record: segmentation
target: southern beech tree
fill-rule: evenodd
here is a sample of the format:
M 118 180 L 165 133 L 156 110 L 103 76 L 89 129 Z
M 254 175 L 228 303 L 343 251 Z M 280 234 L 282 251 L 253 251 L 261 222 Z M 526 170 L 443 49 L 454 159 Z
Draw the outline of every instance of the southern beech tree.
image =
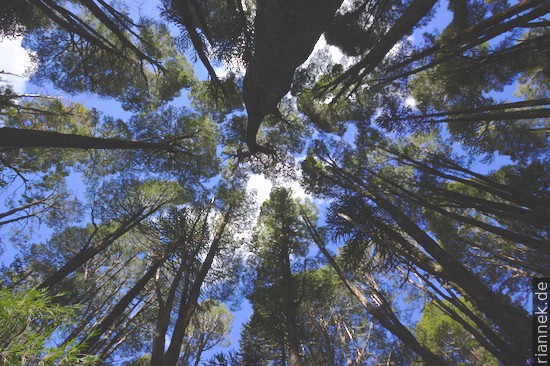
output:
M 542 0 L 450 0 L 444 3 L 432 0 L 275 0 L 166 0 L 147 8 L 129 2 L 102 0 L 25 0 L 0 3 L 0 40 L 19 38 L 34 60 L 28 76 L 41 92 L 17 92 L 3 80 L 11 71 L 0 70 L 0 248 L 6 255 L 0 268 L 0 330 L 0 353 L 2 364 L 249 365 L 480 365 L 525 365 L 531 353 L 529 306 L 531 276 L 550 276 L 550 201 L 549 110 L 550 4 Z M 277 186 L 258 211 L 246 189 L 250 174 L 263 174 Z M 232 314 L 245 297 L 253 310 L 228 352 Z

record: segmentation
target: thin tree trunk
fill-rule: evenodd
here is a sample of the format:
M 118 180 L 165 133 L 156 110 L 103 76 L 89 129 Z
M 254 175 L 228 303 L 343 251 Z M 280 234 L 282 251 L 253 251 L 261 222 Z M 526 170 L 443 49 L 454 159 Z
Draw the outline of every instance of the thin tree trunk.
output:
M 218 252 L 221 241 L 226 228 L 232 218 L 234 207 L 230 206 L 225 214 L 220 228 L 212 243 L 191 287 L 187 301 L 181 302 L 178 311 L 178 317 L 175 324 L 170 344 L 164 356 L 163 366 L 176 366 L 181 352 L 181 348 L 187 327 L 198 305 L 198 301 L 201 287 L 213 263 L 215 257 Z
M 141 306 L 137 311 L 133 311 L 128 321 L 124 326 L 125 327 L 120 326 L 116 329 L 122 329 L 122 331 L 117 332 L 117 333 L 104 348 L 100 355 L 100 360 L 105 360 L 126 340 L 128 336 L 135 332 L 140 330 L 141 328 L 131 327 L 131 323 L 146 309 L 152 296 L 150 296 L 144 300 Z M 125 334 L 122 337 L 121 334 Z
M 144 213 L 145 209 L 140 211 L 121 224 L 119 228 L 105 237 L 99 245 L 87 247 L 79 252 L 74 256 L 63 266 L 43 281 L 38 287 L 40 289 L 47 289 L 51 290 L 66 277 L 86 263 L 90 259 L 106 249 L 122 236 L 128 232 L 157 210 L 158 207 L 154 207 Z
M 346 341 L 345 335 L 343 331 L 341 322 L 340 320 L 336 320 L 336 325 L 340 342 L 344 352 L 347 366 L 353 366 L 353 362 L 352 360 L 350 351 Z
M 540 0 L 524 0 L 519 3 L 485 20 L 462 31 L 451 38 L 442 39 L 431 46 L 410 56 L 407 60 L 396 65 L 392 66 L 385 70 L 387 72 L 393 71 L 433 54 L 453 45 L 470 41 L 478 38 L 483 35 L 489 30 L 497 26 L 505 24 L 505 21 L 527 10 L 535 7 L 539 5 L 544 1 Z M 507 26 L 503 29 L 501 29 L 499 34 L 503 33 L 509 30 Z
M 99 314 L 107 302 L 111 300 L 118 292 L 122 288 L 123 284 L 121 283 L 102 301 L 100 305 L 97 306 L 89 311 L 87 316 L 77 325 L 65 339 L 60 347 L 66 346 L 69 342 L 77 337 L 85 328 L 89 323 L 93 319 Z
M 542 213 L 546 216 L 550 216 L 550 201 L 541 197 L 526 197 L 524 193 L 514 190 L 510 187 L 465 168 L 453 162 L 440 159 L 436 157 L 437 161 L 432 162 L 444 169 L 451 169 L 456 172 L 461 173 L 466 175 L 466 177 L 450 174 L 434 168 L 425 163 L 413 159 L 394 149 L 382 146 L 377 146 L 377 148 L 399 158 L 399 161 L 404 164 L 409 165 L 438 177 L 461 183 L 484 192 L 486 192 L 523 207 L 529 207 L 533 212 Z
M 448 53 L 424 65 L 406 72 L 386 78 L 384 78 L 382 82 L 371 86 L 374 88 L 388 83 L 395 80 L 413 75 L 432 68 L 462 54 L 464 52 L 488 41 L 502 34 L 515 28 L 521 28 L 523 25 L 548 13 L 550 6 L 542 1 L 538 0 L 532 2 L 538 4 L 533 6 L 533 10 L 529 13 L 513 19 L 505 23 L 499 24 L 485 31 L 485 33 L 479 35 L 472 40 L 461 45 L 452 50 Z M 451 42 L 447 43 L 447 41 L 445 43 L 450 45 L 454 44 Z
M 341 89 L 335 98 L 339 98 L 353 84 L 372 71 L 385 57 L 390 51 L 402 38 L 411 33 L 414 28 L 430 11 L 438 0 L 413 0 L 409 6 L 397 21 L 373 48 L 369 52 L 366 56 L 340 76 L 335 79 L 329 86 L 329 89 L 333 89 L 341 85 Z
M 153 340 L 153 344 L 151 354 L 151 366 L 161 365 L 164 356 L 165 346 L 165 338 L 170 321 L 170 315 L 172 311 L 178 287 L 186 267 L 185 259 L 182 259 L 182 262 L 170 286 L 167 296 L 166 302 L 163 303 L 161 298 L 162 294 L 157 291 L 157 298 L 159 298 L 159 308 L 156 332 Z M 182 292 L 182 297 L 187 291 L 188 275 L 188 271 L 186 271 L 184 290 Z
M 411 332 L 405 327 L 391 311 L 391 307 L 384 303 L 379 307 L 372 305 L 366 297 L 359 291 L 357 287 L 350 282 L 338 264 L 326 249 L 321 239 L 318 235 L 308 217 L 302 213 L 312 237 L 314 241 L 335 271 L 344 285 L 352 295 L 360 302 L 367 312 L 373 316 L 381 325 L 402 341 L 423 359 L 427 366 L 440 366 L 449 364 L 443 358 L 435 354 L 425 347 L 421 345 Z M 377 297 L 383 300 L 378 292 Z
M 442 290 L 432 283 L 422 275 L 420 274 L 418 270 L 413 268 L 414 272 L 426 285 L 416 283 L 413 284 L 424 291 L 442 307 L 445 312 L 465 328 L 464 329 L 471 333 L 477 341 L 497 358 L 503 365 L 510 366 L 514 366 L 522 363 L 515 351 L 495 333 L 493 329 L 486 324 L 477 316 L 472 312 L 457 298 L 450 298 L 444 294 Z M 460 309 L 465 316 L 472 321 L 475 325 L 473 325 L 467 321 L 449 306 L 439 299 L 437 295 L 448 301 L 456 307 Z M 434 292 L 430 292 L 426 286 L 427 284 Z
M 163 260 L 158 260 L 150 266 L 146 272 L 122 298 L 118 302 L 104 319 L 96 326 L 91 331 L 96 333 L 85 341 L 85 345 L 81 351 L 84 354 L 89 352 L 94 347 L 101 337 L 114 323 L 124 312 L 130 303 L 134 300 L 147 284 L 154 276 L 158 268 L 164 263 L 166 256 Z
M 290 250 L 286 241 L 283 237 L 283 243 L 281 250 L 279 263 L 282 277 L 282 292 L 284 306 L 283 310 L 286 319 L 285 326 L 288 340 L 290 364 L 292 366 L 302 366 L 303 364 L 300 355 L 300 344 L 298 339 L 296 323 L 296 308 L 297 304 L 294 302 L 292 280 L 292 276 L 289 256 Z
M 335 162 L 331 162 L 330 169 L 337 175 L 355 185 L 354 191 L 372 200 L 395 220 L 397 224 L 433 257 L 444 269 L 449 279 L 463 289 L 468 296 L 477 307 L 490 318 L 506 333 L 516 346 L 522 356 L 527 357 L 528 343 L 527 337 L 528 331 L 528 319 L 526 313 L 512 304 L 504 298 L 495 294 L 474 275 L 436 243 L 432 238 L 395 205 L 381 195 L 377 190 L 369 186 L 365 182 L 339 167 Z
M 194 366 L 199 366 L 200 361 L 203 351 L 204 353 L 205 342 L 204 338 L 204 334 L 201 334 L 201 337 L 198 348 L 195 358 Z
M 511 304 L 500 296 L 496 295 L 489 289 L 475 276 L 437 244 L 432 238 L 421 229 L 395 206 L 388 201 L 377 195 L 375 199 L 380 206 L 386 210 L 396 221 L 400 227 L 412 237 L 420 245 L 443 267 L 448 279 L 460 286 L 479 309 L 483 312 L 497 324 L 509 335 L 510 339 L 516 339 L 516 345 L 521 355 L 526 355 L 528 346 L 525 341 L 528 326 L 527 317 L 525 313 Z
M 545 106 L 550 104 L 550 98 L 544 98 L 540 99 L 534 99 L 517 102 L 495 104 L 473 108 L 454 109 L 441 112 L 421 114 L 413 114 L 395 119 L 397 121 L 402 121 L 424 119 L 459 115 L 472 114 L 478 115 L 478 114 L 487 112 L 502 111 L 506 110 L 539 106 Z
M 364 168 L 372 174 L 379 177 L 384 181 L 388 183 L 392 188 L 387 188 L 391 193 L 397 197 L 401 197 L 407 200 L 411 200 L 424 207 L 432 210 L 457 221 L 477 227 L 502 237 L 522 244 L 533 249 L 546 256 L 550 253 L 547 240 L 541 240 L 525 234 L 517 232 L 498 226 L 493 225 L 474 218 L 443 209 L 440 204 L 433 204 L 427 200 L 400 186 L 396 183 L 389 180 L 369 169 Z M 374 190 L 370 190 L 371 195 L 376 196 L 377 194 Z M 362 185 L 365 189 L 369 190 L 364 184 L 357 181 L 356 183 Z M 378 194 L 379 198 L 386 202 L 390 200 L 384 199 Z

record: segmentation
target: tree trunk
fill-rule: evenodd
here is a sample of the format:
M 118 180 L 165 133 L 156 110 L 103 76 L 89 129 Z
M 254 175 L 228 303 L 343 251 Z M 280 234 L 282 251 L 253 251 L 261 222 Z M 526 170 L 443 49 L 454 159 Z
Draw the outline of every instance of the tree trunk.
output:
M 340 342 L 344 352 L 346 360 L 346 365 L 349 366 L 353 366 L 353 362 L 352 360 L 350 351 L 346 341 L 346 339 L 342 329 L 342 325 L 340 320 L 336 320 L 336 325 Z
M 403 325 L 392 312 L 390 315 L 391 307 L 387 304 L 377 307 L 371 304 L 367 298 L 361 293 L 357 287 L 350 282 L 338 264 L 326 249 L 321 239 L 316 232 L 310 220 L 304 215 L 308 228 L 315 242 L 321 251 L 335 271 L 344 285 L 352 295 L 360 302 L 367 312 L 371 314 L 381 325 L 393 334 L 419 355 L 428 366 L 440 366 L 449 364 L 443 358 L 433 353 L 427 348 L 421 345 L 411 332 Z M 384 299 L 377 293 L 377 297 Z
M 234 207 L 230 206 L 224 216 L 222 224 L 212 243 L 191 287 L 188 298 L 182 297 L 178 311 L 178 317 L 175 324 L 170 344 L 164 356 L 163 366 L 176 366 L 178 361 L 186 329 L 198 305 L 198 301 L 201 287 L 213 263 L 215 257 L 218 252 L 221 240 L 227 226 L 231 220 Z
M 86 340 L 84 346 L 81 351 L 84 354 L 88 353 L 95 345 L 99 341 L 101 337 L 114 323 L 124 312 L 130 303 L 134 300 L 147 284 L 154 276 L 157 270 L 164 262 L 165 258 L 154 263 L 153 263 L 146 272 L 123 297 L 118 302 L 104 319 L 95 327 L 91 330 L 96 334 Z
M 383 79 L 383 82 L 372 86 L 373 88 L 393 81 L 401 78 L 405 78 L 423 71 L 431 69 L 438 65 L 457 57 L 466 51 L 484 43 L 502 34 L 515 28 L 521 27 L 531 21 L 547 14 L 550 9 L 550 4 L 544 2 L 539 0 L 536 0 L 531 3 L 535 3 L 531 12 L 513 19 L 505 23 L 495 25 L 495 26 L 486 30 L 481 34 L 478 35 L 471 40 L 467 42 L 455 44 L 446 41 L 445 43 L 455 47 L 447 53 L 417 68 Z M 542 5 L 537 5 L 542 3 Z
M 127 140 L 114 138 L 103 138 L 64 133 L 49 131 L 42 131 L 27 129 L 5 128 L 0 128 L 0 147 L 11 148 L 66 148 L 89 149 L 112 149 L 135 150 L 160 150 L 167 151 L 172 148 L 171 144 L 167 142 L 154 142 Z
M 467 297 L 484 313 L 490 318 L 506 333 L 511 341 L 522 356 L 527 357 L 529 343 L 527 338 L 529 326 L 527 314 L 502 297 L 497 295 L 487 287 L 472 273 L 443 249 L 423 230 L 419 227 L 403 212 L 380 193 L 377 188 L 371 187 L 359 178 L 342 169 L 333 162 L 330 167 L 334 174 L 356 185 L 352 189 L 359 194 L 372 200 L 378 206 L 389 214 L 402 229 L 422 247 L 432 257 L 443 267 L 448 279 L 459 286 Z
M 160 300 L 157 323 L 157 327 L 153 341 L 153 344 L 151 354 L 151 366 L 161 365 L 163 360 L 165 348 L 165 338 L 170 321 L 170 315 L 172 311 L 175 300 L 177 290 L 183 275 L 185 268 L 186 270 L 186 264 L 183 258 L 182 262 L 170 286 L 165 304 Z M 182 297 L 187 291 L 188 275 L 188 271 L 186 271 L 184 289 L 182 292 Z M 157 297 L 163 296 L 161 293 L 157 293 Z
M 246 142 L 252 155 L 258 151 L 266 152 L 266 148 L 259 145 L 256 141 L 256 136 L 264 117 L 275 112 L 280 101 L 290 89 L 294 74 L 297 67 L 307 60 L 317 42 L 343 1 L 339 0 L 259 0 L 256 7 L 254 56 L 249 64 L 244 80 L 243 97 L 246 106 L 248 117 L 246 136 Z
M 74 256 L 63 266 L 43 281 L 38 287 L 40 289 L 47 289 L 51 290 L 67 276 L 79 268 L 92 258 L 107 248 L 123 235 L 128 232 L 149 216 L 155 212 L 157 208 L 150 208 L 148 212 L 142 213 L 146 210 L 142 210 L 121 224 L 119 228 L 105 237 L 98 246 L 91 246 L 83 249 Z
M 535 7 L 541 4 L 543 0 L 524 0 L 519 3 L 485 20 L 466 29 L 452 37 L 435 42 L 435 44 L 423 50 L 412 55 L 404 61 L 385 70 L 387 72 L 393 71 L 440 51 L 450 46 L 476 39 L 482 36 L 489 30 L 494 30 L 495 26 L 503 25 L 507 19 L 510 19 L 527 10 Z M 501 27 L 499 35 L 509 30 L 509 27 Z
M 403 121 L 423 119 L 461 115 L 466 115 L 471 114 L 476 116 L 482 113 L 500 111 L 505 111 L 511 109 L 515 109 L 542 106 L 546 106 L 550 104 L 550 98 L 542 98 L 510 103 L 504 103 L 482 106 L 475 108 L 471 108 L 453 109 L 441 112 L 420 114 L 412 114 L 402 117 L 393 119 L 397 121 Z
M 296 309 L 297 305 L 294 301 L 292 281 L 292 276 L 289 256 L 290 252 L 287 242 L 283 237 L 283 244 L 280 249 L 281 251 L 279 261 L 280 269 L 282 277 L 282 292 L 284 306 L 283 313 L 285 314 L 286 322 L 285 326 L 288 340 L 290 364 L 292 366 L 302 366 L 303 364 L 300 355 L 300 344 L 298 339 L 296 323 Z

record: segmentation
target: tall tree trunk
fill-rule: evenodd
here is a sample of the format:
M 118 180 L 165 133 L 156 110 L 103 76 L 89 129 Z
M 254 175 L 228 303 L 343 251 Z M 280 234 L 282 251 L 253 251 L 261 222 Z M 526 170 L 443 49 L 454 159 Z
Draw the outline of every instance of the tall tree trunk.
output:
M 43 131 L 27 129 L 20 129 L 4 127 L 0 129 L 0 147 L 13 148 L 35 148 L 39 147 L 48 148 L 66 148 L 89 149 L 95 149 L 152 150 L 159 150 L 168 151 L 174 148 L 170 142 L 153 142 L 128 140 L 113 138 L 103 138 L 64 133 L 49 131 Z
M 401 228 L 423 248 L 433 258 L 441 265 L 449 280 L 456 284 L 463 290 L 463 294 L 468 298 L 497 325 L 504 331 L 523 357 L 527 357 L 529 347 L 528 332 L 529 327 L 527 314 L 505 298 L 494 293 L 473 274 L 442 248 L 423 230 L 403 212 L 374 188 L 370 186 L 357 177 L 344 170 L 332 162 L 330 168 L 334 174 L 351 183 L 352 189 L 361 195 L 370 199 L 390 215 Z
M 164 263 L 166 257 L 161 260 L 158 260 L 151 265 L 145 273 L 134 285 L 117 303 L 111 310 L 107 316 L 96 326 L 91 331 L 96 334 L 86 340 L 84 346 L 81 351 L 84 354 L 89 352 L 96 344 L 107 330 L 111 328 L 115 321 L 120 318 L 128 306 L 138 295 L 145 287 L 149 281 L 153 278 L 158 268 Z
M 441 112 L 420 114 L 412 114 L 402 117 L 394 118 L 395 121 L 402 121 L 424 119 L 470 114 L 477 115 L 481 113 L 497 111 L 503 111 L 507 110 L 540 106 L 546 106 L 550 104 L 550 98 L 544 98 L 540 99 L 532 99 L 518 102 L 494 104 L 472 108 L 452 109 Z
M 470 39 L 462 43 L 455 43 L 449 40 L 442 41 L 446 44 L 454 48 L 452 49 L 445 49 L 446 53 L 439 57 L 434 58 L 433 61 L 425 63 L 421 66 L 405 72 L 385 78 L 382 82 L 372 86 L 374 88 L 388 83 L 398 79 L 407 77 L 433 68 L 458 56 L 467 51 L 515 28 L 521 28 L 529 22 L 547 14 L 550 10 L 550 4 L 540 0 L 534 0 L 521 2 L 515 10 L 507 15 L 509 15 L 521 8 L 525 9 L 525 4 L 530 3 L 532 7 L 527 6 L 527 9 L 532 9 L 532 11 L 524 15 L 519 16 L 501 24 L 498 23 L 491 27 L 483 30 L 483 33 L 477 34 Z M 495 19 L 490 18 L 492 24 Z M 407 61 L 402 64 L 409 64 Z M 481 23 L 485 26 L 484 22 Z
M 118 285 L 100 304 L 90 311 L 89 311 L 87 316 L 81 321 L 78 324 L 65 339 L 60 347 L 66 346 L 71 340 L 75 339 L 96 316 L 100 313 L 103 308 L 118 292 L 122 288 L 123 284 Z
M 357 83 L 367 74 L 374 70 L 395 45 L 398 42 L 404 37 L 412 32 L 414 28 L 430 11 L 438 0 L 413 0 L 408 7 L 397 21 L 373 48 L 369 52 L 366 56 L 333 81 L 329 87 L 331 90 L 341 85 L 341 90 L 337 93 L 337 98 L 341 96 L 353 83 Z
M 135 319 L 146 309 L 149 304 L 149 300 L 153 298 L 150 296 L 145 299 L 141 305 L 137 310 L 133 309 L 128 321 L 123 327 L 121 323 L 117 329 L 121 329 L 109 342 L 103 349 L 100 355 L 100 360 L 105 360 L 126 340 L 128 336 L 140 330 L 140 328 L 133 327 L 131 326 L 134 319 Z
M 184 272 L 185 270 L 184 288 L 182 292 L 182 296 L 187 293 L 188 281 L 189 281 L 188 268 L 186 272 L 187 265 L 185 259 L 182 259 L 180 266 L 171 284 L 167 295 L 166 302 L 163 302 L 161 296 L 163 295 L 157 290 L 157 297 L 159 301 L 159 308 L 156 331 L 154 336 L 151 354 L 151 366 L 161 365 L 164 357 L 165 345 L 165 338 L 170 322 L 170 315 L 172 311 L 176 296 L 176 292 L 181 281 Z
M 526 357 L 528 348 L 528 318 L 526 313 L 513 305 L 502 296 L 497 295 L 487 287 L 473 274 L 443 249 L 427 234 L 394 205 L 378 196 L 376 200 L 396 221 L 398 225 L 432 256 L 443 268 L 448 279 L 459 286 L 467 297 L 485 314 L 506 333 L 521 355 Z
M 431 46 L 421 51 L 415 53 L 402 62 L 388 68 L 384 71 L 388 72 L 396 70 L 414 62 L 457 44 L 461 44 L 475 40 L 485 35 L 491 29 L 493 37 L 510 30 L 506 24 L 506 20 L 510 19 L 527 10 L 535 7 L 541 4 L 544 0 L 523 0 L 517 4 L 508 8 L 497 14 L 462 31 L 451 38 L 447 38 L 437 41 Z M 495 35 L 495 28 L 499 30 Z
M 403 325 L 391 310 L 391 306 L 384 303 L 378 307 L 372 304 L 350 280 L 346 276 L 338 264 L 325 247 L 320 237 L 315 230 L 311 222 L 307 216 L 303 214 L 305 220 L 312 236 L 315 242 L 321 251 L 335 271 L 344 285 L 352 295 L 360 302 L 367 312 L 373 316 L 381 325 L 393 334 L 422 358 L 426 365 L 431 366 L 449 365 L 443 358 L 435 354 L 425 347 L 421 345 L 411 332 Z M 377 292 L 375 296 L 384 301 L 383 297 Z
M 453 284 L 453 290 L 456 290 L 466 298 L 469 298 L 468 294 L 458 285 L 454 283 L 454 279 L 449 276 L 444 267 L 435 261 L 401 235 L 393 228 L 380 222 L 371 217 L 376 224 L 379 230 L 384 231 L 390 239 L 395 241 L 397 245 L 389 244 L 388 238 L 372 238 L 380 245 L 390 245 L 392 249 L 405 260 L 413 264 L 426 273 L 433 276 L 441 281 L 447 281 Z M 476 325 L 486 338 L 490 340 L 494 346 L 486 348 L 489 350 L 497 348 L 497 352 L 493 354 L 505 365 L 512 366 L 524 363 L 523 359 L 517 352 L 515 348 L 510 347 L 510 344 L 503 340 L 501 336 L 495 332 L 495 330 L 480 319 L 467 308 L 463 307 L 461 303 L 455 303 Z M 348 217 L 350 223 L 358 229 L 370 235 L 361 225 L 354 220 Z M 429 281 L 425 281 L 427 285 L 432 286 Z M 435 292 L 439 290 L 434 287 Z M 412 268 L 415 272 L 418 270 Z M 476 331 L 474 335 L 480 332 Z
M 270 153 L 270 150 L 259 145 L 256 140 L 256 136 L 264 117 L 275 112 L 280 101 L 290 89 L 296 68 L 306 61 L 318 40 L 342 3 L 342 0 L 259 0 L 256 7 L 254 56 L 248 66 L 244 80 L 243 97 L 246 106 L 248 118 L 246 136 L 246 142 L 251 153 L 262 152 Z
M 178 317 L 175 324 L 170 344 L 164 356 L 163 366 L 176 366 L 180 354 L 185 332 L 198 305 L 198 301 L 201 287 L 213 263 L 215 257 L 218 252 L 221 241 L 226 228 L 232 218 L 234 207 L 230 205 L 224 216 L 223 221 L 219 229 L 199 270 L 191 287 L 188 298 L 182 297 L 178 311 Z
M 548 256 L 550 252 L 548 245 L 548 240 L 542 240 L 523 233 L 512 231 L 504 227 L 493 225 L 471 217 L 448 211 L 441 207 L 441 203 L 433 204 L 426 199 L 406 189 L 378 174 L 371 169 L 365 168 L 371 175 L 380 177 L 385 182 L 391 186 L 385 188 L 396 197 L 400 197 L 418 204 L 424 207 L 432 210 L 457 221 L 477 227 L 512 241 L 520 243 L 535 250 L 543 255 Z M 356 183 L 362 185 L 365 189 L 370 190 L 364 184 L 357 181 Z M 506 214 L 504 217 L 514 218 L 514 215 Z M 376 195 L 375 190 L 370 189 L 371 195 Z M 486 210 L 487 204 L 484 204 L 482 210 Z M 386 202 L 390 200 L 379 198 Z M 451 190 L 447 194 L 452 195 Z M 470 200 L 476 200 L 472 196 Z M 548 225 L 542 225 L 545 227 Z
M 158 206 L 147 209 L 147 211 L 144 209 L 135 214 L 120 225 L 118 229 L 108 235 L 97 245 L 88 247 L 81 250 L 59 269 L 44 280 L 38 287 L 40 289 L 47 289 L 51 290 L 65 278 L 83 265 L 89 260 L 112 245 L 115 241 L 135 227 L 146 218 L 155 212 L 158 208 Z
M 341 321 L 342 320 L 338 319 L 336 321 L 336 325 L 340 342 L 343 349 L 346 360 L 346 365 L 349 366 L 353 366 L 353 362 L 351 356 L 350 350 L 347 344 L 346 340 L 345 335 L 343 332 Z
M 285 326 L 288 340 L 290 364 L 292 366 L 302 366 L 303 364 L 300 355 L 300 346 L 296 324 L 296 309 L 297 305 L 294 301 L 292 281 L 292 276 L 290 262 L 290 250 L 286 241 L 283 237 L 283 243 L 280 254 L 279 262 L 282 278 L 282 293 L 284 301 L 283 302 L 284 306 L 283 311 L 286 319 Z

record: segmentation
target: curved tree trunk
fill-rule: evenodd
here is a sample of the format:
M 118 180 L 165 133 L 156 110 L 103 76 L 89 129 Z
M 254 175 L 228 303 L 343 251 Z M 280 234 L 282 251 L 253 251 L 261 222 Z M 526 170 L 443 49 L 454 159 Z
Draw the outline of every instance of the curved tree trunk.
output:
M 267 148 L 260 146 L 256 141 L 257 133 L 264 117 L 275 112 L 279 102 L 290 89 L 296 68 L 306 61 L 318 40 L 344 0 L 258 0 L 257 5 L 255 23 L 255 38 L 254 55 L 248 67 L 244 80 L 243 96 L 248 115 L 248 122 L 246 134 L 246 142 L 251 153 L 262 152 L 270 152 Z

